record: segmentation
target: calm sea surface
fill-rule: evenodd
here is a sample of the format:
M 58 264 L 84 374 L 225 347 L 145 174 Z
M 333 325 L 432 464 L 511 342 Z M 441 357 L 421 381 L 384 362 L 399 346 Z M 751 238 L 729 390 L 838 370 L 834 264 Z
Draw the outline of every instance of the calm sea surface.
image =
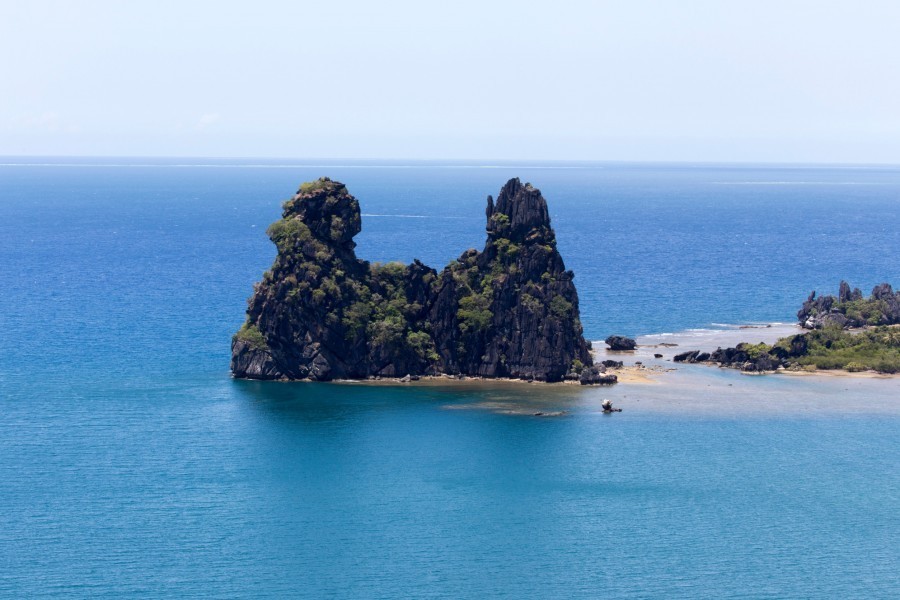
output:
M 230 336 L 240 324 L 251 287 L 275 256 L 264 231 L 300 182 L 324 175 L 343 181 L 360 200 L 364 217 L 357 253 L 371 261 L 420 259 L 437 268 L 484 241 L 484 203 L 510 176 L 531 182 L 545 194 L 566 266 L 575 271 L 588 338 L 717 328 L 716 324 L 790 321 L 809 290 L 834 293 L 841 277 L 867 291 L 882 280 L 900 284 L 900 168 L 872 168 L 530 163 L 514 165 L 187 160 L 95 160 L 4 158 L 0 171 L 0 596 L 360 597 L 893 598 L 900 590 L 900 379 L 754 377 L 693 366 L 665 376 L 660 384 L 591 389 L 567 386 L 288 384 L 232 381 L 228 372 Z M 505 414 L 512 405 L 570 412 L 557 420 Z M 602 397 L 614 398 L 626 411 L 610 417 L 597 414 Z

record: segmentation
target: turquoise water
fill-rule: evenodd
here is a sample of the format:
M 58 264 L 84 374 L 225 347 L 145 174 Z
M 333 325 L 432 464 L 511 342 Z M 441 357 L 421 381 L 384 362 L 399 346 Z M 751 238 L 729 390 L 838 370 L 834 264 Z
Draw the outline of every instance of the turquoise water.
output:
M 176 166 L 177 161 L 57 161 L 6 158 L 0 169 L 0 525 L 0 596 L 427 597 L 894 597 L 900 587 L 900 409 L 894 405 L 900 380 L 854 382 L 742 377 L 730 372 L 690 369 L 657 386 L 619 386 L 611 390 L 531 386 L 373 386 L 242 382 L 228 378 L 229 337 L 242 320 L 246 297 L 274 254 L 263 232 L 298 183 L 324 174 L 343 181 L 360 199 L 364 215 L 357 254 L 370 260 L 421 259 L 437 268 L 483 240 L 483 202 L 513 175 L 532 182 L 546 195 L 566 265 L 575 271 L 588 338 L 712 327 L 712 323 L 787 321 L 810 289 L 834 291 L 841 277 L 864 289 L 884 280 L 900 283 L 900 170 L 646 165 L 346 165 L 203 161 L 204 166 Z M 510 404 L 571 413 L 561 419 L 543 419 L 502 413 Z M 626 411 L 611 417 L 596 413 L 602 397 L 613 397 Z M 689 411 L 668 410 L 688 397 L 700 406 Z

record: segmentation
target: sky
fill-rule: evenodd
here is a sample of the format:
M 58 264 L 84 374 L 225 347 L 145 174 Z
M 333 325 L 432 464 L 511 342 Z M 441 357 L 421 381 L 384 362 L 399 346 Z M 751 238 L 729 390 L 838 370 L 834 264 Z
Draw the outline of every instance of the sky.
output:
M 474 1 L 430 2 L 426 0 L 206 1 L 0 0 L 0 155 L 73 156 L 182 156 L 383 159 L 705 161 L 900 164 L 900 3 L 895 0 L 857 2 L 770 0 Z

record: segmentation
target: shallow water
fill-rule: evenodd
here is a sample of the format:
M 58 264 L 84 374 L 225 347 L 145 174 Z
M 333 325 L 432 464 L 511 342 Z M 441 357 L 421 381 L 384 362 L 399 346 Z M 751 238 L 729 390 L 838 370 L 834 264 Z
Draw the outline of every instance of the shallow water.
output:
M 289 166 L 218 163 L 195 168 L 159 161 L 140 166 L 0 166 L 0 320 L 0 596 L 425 597 L 892 597 L 900 587 L 900 422 L 897 379 L 754 376 L 697 365 L 681 366 L 650 383 L 598 388 L 474 382 L 422 385 L 290 384 L 232 381 L 227 372 L 229 336 L 238 327 L 252 283 L 270 263 L 274 251 L 262 232 L 299 181 L 327 174 L 347 182 L 367 213 L 358 254 L 373 260 L 422 258 L 436 267 L 483 240 L 483 200 L 510 176 L 520 175 L 545 191 L 567 266 L 575 271 L 587 336 L 650 334 L 630 361 L 665 370 L 674 351 L 791 331 L 774 328 L 718 331 L 712 323 L 786 322 L 812 287 L 832 292 L 841 276 L 866 289 L 883 280 L 900 281 L 894 249 L 900 241 L 898 170 L 628 165 L 531 165 L 543 168 L 412 165 Z M 601 415 L 601 399 L 610 398 L 624 413 Z M 530 413 L 566 411 L 563 417 L 537 418 Z M 653 349 L 662 339 L 679 347 Z

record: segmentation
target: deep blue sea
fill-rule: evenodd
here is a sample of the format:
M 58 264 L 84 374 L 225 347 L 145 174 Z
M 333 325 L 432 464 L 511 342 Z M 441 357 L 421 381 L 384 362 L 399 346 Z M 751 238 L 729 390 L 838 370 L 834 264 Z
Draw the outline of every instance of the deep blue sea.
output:
M 484 240 L 484 200 L 515 175 L 543 190 L 566 265 L 575 272 L 586 336 L 594 341 L 612 334 L 638 335 L 744 323 L 790 321 L 810 290 L 835 293 L 842 277 L 867 292 L 882 280 L 900 284 L 900 168 L 878 167 L 542 163 L 497 164 L 317 161 L 2 158 L 0 175 L 0 597 L 25 597 L 594 598 L 892 598 L 900 595 L 900 412 L 900 379 L 855 385 L 701 372 L 692 393 L 709 400 L 703 386 L 741 387 L 740 410 L 731 410 L 728 392 L 719 392 L 712 410 L 665 410 L 676 398 L 666 384 L 597 390 L 568 386 L 384 386 L 233 381 L 228 372 L 230 337 L 240 324 L 252 285 L 270 265 L 275 251 L 264 232 L 300 183 L 324 175 L 344 182 L 361 203 L 363 224 L 356 253 L 371 262 L 419 258 L 437 269 Z M 569 415 L 553 420 L 483 409 L 518 402 L 566 409 Z M 596 413 L 604 393 L 622 402 L 627 410 L 611 417 Z M 751 410 L 754 396 L 774 410 Z M 842 410 L 840 397 L 852 399 L 854 411 Z

